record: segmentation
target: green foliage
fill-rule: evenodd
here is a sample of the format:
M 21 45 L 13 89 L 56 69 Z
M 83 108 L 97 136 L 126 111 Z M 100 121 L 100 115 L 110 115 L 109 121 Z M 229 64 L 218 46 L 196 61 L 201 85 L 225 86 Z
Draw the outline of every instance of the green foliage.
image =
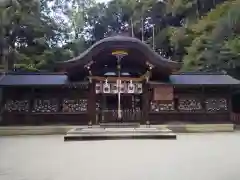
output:
M 39 3 L 39 1 L 33 0 L 14 0 L 1 4 L 0 13 L 0 30 L 1 52 L 2 63 L 8 64 L 7 68 L 12 69 L 15 63 L 20 64 L 27 63 L 26 67 L 32 67 L 39 63 L 39 57 L 44 56 L 46 51 L 51 51 L 52 48 L 58 45 L 61 40 L 63 31 L 58 23 L 53 19 L 45 14 L 44 8 Z M 44 0 L 40 1 L 44 3 Z
M 239 60 L 239 55 L 240 51 L 239 44 L 240 32 L 239 34 L 240 19 L 240 15 L 239 11 L 240 5 L 239 1 L 228 1 L 218 5 L 215 9 L 210 12 L 204 17 L 198 21 L 198 23 L 191 26 L 190 29 L 194 32 L 195 36 L 191 44 L 187 49 L 187 53 L 183 59 L 183 70 L 199 70 L 214 71 L 225 70 L 230 71 L 240 65 L 238 62 Z
M 167 0 L 163 1 L 155 0 L 113 0 L 106 4 L 97 3 L 93 0 L 10 0 L 0 1 L 0 56 L 3 64 L 8 64 L 7 68 L 11 69 L 15 63 L 15 68 L 32 71 L 45 70 L 51 70 L 52 66 L 55 61 L 61 61 L 69 59 L 78 55 L 85 50 L 95 42 L 105 37 L 123 33 L 132 34 L 133 31 L 135 37 L 141 39 L 143 35 L 144 41 L 164 56 L 183 63 L 183 71 L 221 71 L 222 69 L 232 72 L 240 66 L 239 60 L 240 48 L 240 0 Z

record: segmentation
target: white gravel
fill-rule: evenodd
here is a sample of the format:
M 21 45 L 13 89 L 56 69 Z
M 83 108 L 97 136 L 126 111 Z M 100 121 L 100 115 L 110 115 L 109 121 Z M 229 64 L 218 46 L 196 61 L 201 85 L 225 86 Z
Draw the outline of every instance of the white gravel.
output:
M 178 140 L 125 140 L 109 141 L 73 142 L 63 142 L 63 136 L 28 136 L 0 137 L 0 180 L 240 180 L 240 133 L 216 133 L 214 134 L 184 134 L 178 135 Z

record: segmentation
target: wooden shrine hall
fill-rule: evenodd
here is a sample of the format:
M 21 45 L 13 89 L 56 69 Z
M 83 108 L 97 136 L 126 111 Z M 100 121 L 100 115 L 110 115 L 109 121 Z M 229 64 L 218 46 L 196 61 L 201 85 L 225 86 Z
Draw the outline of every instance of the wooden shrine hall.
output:
M 152 50 L 149 46 L 137 39 L 123 36 L 116 36 L 102 39 L 77 57 L 63 62 L 57 62 L 55 65 L 55 72 L 47 73 L 9 72 L 2 75 L 0 79 L 1 93 L 1 113 L 2 119 L 0 123 L 3 125 L 29 124 L 33 125 L 50 124 L 71 124 L 84 125 L 116 122 L 114 123 L 133 122 L 143 124 L 159 124 L 175 122 L 206 123 L 218 123 L 229 122 L 233 120 L 231 116 L 234 111 L 238 111 L 238 102 L 233 103 L 233 99 L 240 98 L 237 94 L 239 87 L 240 81 L 224 73 L 178 73 L 180 67 L 179 63 L 164 58 Z

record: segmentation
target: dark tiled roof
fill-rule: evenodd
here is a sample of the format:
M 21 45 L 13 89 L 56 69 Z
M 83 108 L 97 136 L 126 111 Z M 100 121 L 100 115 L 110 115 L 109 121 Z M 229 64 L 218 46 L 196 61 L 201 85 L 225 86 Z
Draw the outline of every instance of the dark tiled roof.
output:
M 105 38 L 97 42 L 85 51 L 78 56 L 66 61 L 58 62 L 56 62 L 56 66 L 59 67 L 65 68 L 69 67 L 69 73 L 71 73 L 71 68 L 75 68 L 77 64 L 83 67 L 85 65 L 92 61 L 94 56 L 97 56 L 104 49 L 123 49 L 121 48 L 128 49 L 133 49 L 133 48 L 143 53 L 146 57 L 145 57 L 149 62 L 155 66 L 161 67 L 161 71 L 171 72 L 176 69 L 180 69 L 181 65 L 181 64 L 175 61 L 170 60 L 163 57 L 151 49 L 151 47 L 147 45 L 147 44 L 136 38 L 124 36 L 121 36 L 117 35 L 119 36 L 114 36 Z M 100 58 L 98 61 L 105 60 Z
M 240 81 L 228 75 L 224 74 L 174 74 L 170 76 L 170 82 L 173 84 L 186 84 L 198 85 L 196 84 L 203 85 L 212 85 L 210 84 L 217 85 L 227 85 L 236 84 L 240 84 Z
M 43 74 L 45 73 L 38 74 L 34 74 L 28 73 L 30 74 L 10 74 L 2 75 L 0 78 L 0 86 L 14 86 L 39 85 L 62 85 L 67 84 L 69 83 L 68 78 L 66 74 Z M 240 84 L 240 81 L 228 75 L 222 74 L 174 74 L 170 76 L 170 84 L 195 85 L 227 85 L 233 85 Z M 158 85 L 159 83 L 164 84 L 168 82 L 152 82 Z
M 5 75 L 1 75 L 3 76 L 0 78 L 0 86 L 8 86 L 13 85 L 17 86 L 32 85 L 63 85 L 67 83 L 68 83 L 68 79 L 67 75 L 61 74 L 21 74 L 9 74 Z

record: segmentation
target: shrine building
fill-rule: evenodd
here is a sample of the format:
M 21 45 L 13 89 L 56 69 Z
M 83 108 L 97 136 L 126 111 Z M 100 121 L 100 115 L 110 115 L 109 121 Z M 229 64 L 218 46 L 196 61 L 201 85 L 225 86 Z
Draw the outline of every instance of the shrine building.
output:
M 154 124 L 165 124 L 173 122 L 204 123 L 235 123 L 240 119 L 238 113 L 240 110 L 240 100 L 239 89 L 240 81 L 224 73 L 180 73 L 181 64 L 171 60 L 166 59 L 155 52 L 146 44 L 135 38 L 122 36 L 116 36 L 102 39 L 77 57 L 63 62 L 56 61 L 55 67 L 55 72 L 47 73 L 6 72 L 0 77 L 1 97 L 1 111 L 2 119 L 0 123 L 3 125 L 24 125 L 65 124 L 83 125 L 107 123 L 125 123 Z

